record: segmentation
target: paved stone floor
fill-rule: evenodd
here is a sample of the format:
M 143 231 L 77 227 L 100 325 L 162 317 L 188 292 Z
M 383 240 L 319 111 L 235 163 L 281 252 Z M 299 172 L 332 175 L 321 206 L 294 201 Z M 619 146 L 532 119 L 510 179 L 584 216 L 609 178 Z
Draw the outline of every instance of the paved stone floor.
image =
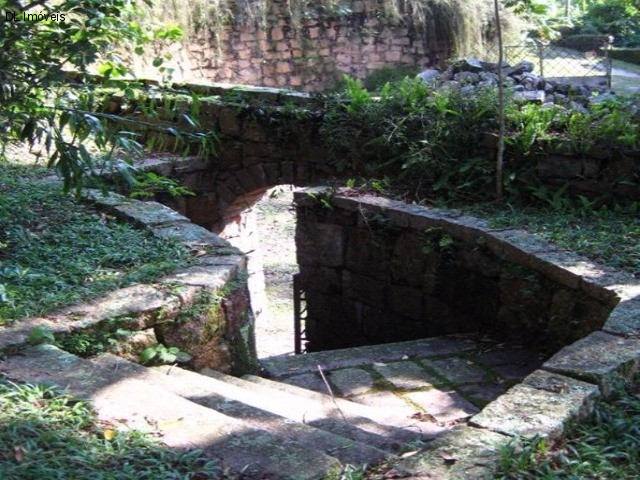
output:
M 283 382 L 324 393 L 329 391 L 336 396 L 360 403 L 388 409 L 396 415 L 408 416 L 443 427 L 462 423 L 541 365 L 544 359 L 543 355 L 518 346 L 498 342 L 489 338 L 470 335 L 457 335 L 445 337 L 322 352 L 293 356 L 276 356 L 263 359 L 266 375 Z

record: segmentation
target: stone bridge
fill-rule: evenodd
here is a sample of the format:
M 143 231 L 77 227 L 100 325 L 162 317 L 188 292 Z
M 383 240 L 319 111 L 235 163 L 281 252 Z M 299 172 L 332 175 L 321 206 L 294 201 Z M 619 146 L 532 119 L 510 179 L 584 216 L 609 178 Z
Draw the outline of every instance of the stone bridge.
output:
M 160 194 L 157 199 L 187 216 L 191 221 L 218 233 L 241 223 L 242 213 L 263 195 L 266 190 L 277 185 L 293 184 L 297 186 L 318 185 L 337 178 L 348 178 L 348 172 L 340 171 L 327 161 L 328 152 L 319 133 L 322 115 L 319 102 L 307 94 L 259 87 L 207 87 L 191 85 L 189 90 L 214 96 L 203 99 L 199 112 L 200 130 L 216 132 L 218 139 L 214 155 L 203 157 L 178 157 L 169 154 L 146 159 L 140 167 L 177 179 L 194 192 L 195 196 L 176 199 Z M 161 121 L 163 125 L 177 125 L 188 128 L 185 123 Z M 170 112 L 173 117 L 188 105 L 178 106 L 178 110 Z

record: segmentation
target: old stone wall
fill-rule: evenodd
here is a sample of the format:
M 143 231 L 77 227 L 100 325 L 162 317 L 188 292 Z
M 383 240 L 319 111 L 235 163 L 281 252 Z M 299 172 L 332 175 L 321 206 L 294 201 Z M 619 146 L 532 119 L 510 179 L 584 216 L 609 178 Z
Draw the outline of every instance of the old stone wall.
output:
M 321 2 L 315 3 L 275 0 L 263 3 L 262 10 L 252 12 L 240 2 L 225 2 L 233 8 L 233 18 L 221 28 L 213 24 L 200 26 L 191 34 L 187 48 L 176 49 L 173 53 L 178 61 L 174 64 L 180 79 L 205 79 L 213 81 L 285 88 L 307 91 L 320 91 L 333 86 L 346 74 L 362 78 L 383 67 L 407 66 L 419 71 L 427 66 L 442 65 L 457 48 L 459 56 L 464 54 L 461 43 L 463 39 L 475 48 L 481 49 L 487 36 L 493 31 L 487 14 L 490 2 L 478 1 L 471 5 L 463 1 L 439 2 L 426 2 L 424 18 L 404 6 L 404 11 L 389 11 L 389 3 L 378 0 L 354 0 L 341 3 L 340 7 L 329 11 Z
M 554 351 L 600 329 L 620 297 L 615 289 L 600 288 L 605 284 L 623 285 L 633 280 L 630 276 L 603 269 L 576 255 L 558 248 L 522 231 L 492 229 L 479 219 L 370 196 L 359 197 L 349 190 L 333 194 L 332 190 L 309 189 L 296 193 L 297 215 L 296 239 L 301 284 L 306 293 L 308 349 L 312 351 L 468 332 L 488 332 L 547 351 Z

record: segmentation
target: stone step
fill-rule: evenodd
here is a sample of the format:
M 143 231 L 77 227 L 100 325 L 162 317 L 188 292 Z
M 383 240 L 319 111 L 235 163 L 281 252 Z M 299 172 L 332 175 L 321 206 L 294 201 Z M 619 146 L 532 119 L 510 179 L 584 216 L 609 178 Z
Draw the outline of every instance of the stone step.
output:
M 159 382 L 173 392 L 196 403 L 213 409 L 231 417 L 240 419 L 257 428 L 294 440 L 307 448 L 319 450 L 338 459 L 345 464 L 359 465 L 376 463 L 384 459 L 389 453 L 364 443 L 358 442 L 330 432 L 304 424 L 230 398 L 223 396 L 218 380 L 176 367 L 162 366 L 151 369 L 160 377 L 152 381 Z
M 435 433 L 436 426 L 405 417 L 402 420 L 401 427 L 396 426 L 388 414 L 373 407 L 340 399 L 333 399 L 329 396 L 297 387 L 281 384 L 250 375 L 247 379 L 234 377 L 210 370 L 206 375 L 219 382 L 217 386 L 225 391 L 217 390 L 222 395 L 284 417 L 322 429 L 391 452 L 397 452 L 401 445 L 420 439 L 432 438 Z
M 69 394 L 90 401 L 101 419 L 126 428 L 150 431 L 160 435 L 164 443 L 173 448 L 200 449 L 210 458 L 219 458 L 225 464 L 249 478 L 312 480 L 338 476 L 342 466 L 336 458 L 306 447 L 286 437 L 281 437 L 254 427 L 245 422 L 197 404 L 148 380 L 156 375 L 141 369 L 127 368 L 123 360 L 116 363 L 107 359 L 92 361 L 83 359 L 50 345 L 40 345 L 26 349 L 19 355 L 10 356 L 0 363 L 0 369 L 11 381 L 53 384 L 65 389 Z
M 318 366 L 326 370 L 369 365 L 378 362 L 388 362 L 399 361 L 417 357 L 424 358 L 455 354 L 470 350 L 476 346 L 476 342 L 464 336 L 445 336 L 400 342 L 356 347 L 351 348 L 308 353 L 303 355 L 282 355 L 261 359 L 261 364 L 270 377 L 275 379 L 285 377 L 293 374 L 314 373 L 318 371 Z

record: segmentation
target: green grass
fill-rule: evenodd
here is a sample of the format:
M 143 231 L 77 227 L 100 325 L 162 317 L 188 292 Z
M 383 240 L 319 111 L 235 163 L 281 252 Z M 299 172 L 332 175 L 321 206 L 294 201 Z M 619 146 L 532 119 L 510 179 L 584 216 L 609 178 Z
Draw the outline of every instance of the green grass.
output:
M 470 213 L 477 215 L 489 220 L 493 227 L 525 229 L 559 246 L 585 256 L 600 263 L 632 273 L 640 272 L 640 218 L 638 214 L 640 207 L 637 203 L 624 207 L 603 207 L 599 209 L 565 207 L 557 209 L 540 207 L 534 208 L 511 208 L 507 206 L 475 206 L 469 209 Z
M 517 480 L 586 479 L 614 480 L 640 478 L 640 390 L 630 388 L 622 390 L 612 400 L 598 404 L 591 421 L 573 426 L 568 430 L 566 439 L 550 444 L 543 440 L 537 439 L 525 442 L 521 449 L 512 444 L 501 453 L 501 473 L 496 478 Z
M 31 480 L 76 479 L 107 480 L 157 480 L 188 479 L 199 480 L 228 478 L 218 462 L 204 459 L 200 451 L 180 452 L 165 448 L 151 437 L 138 431 L 117 432 L 113 426 L 99 421 L 87 405 L 68 396 L 59 394 L 50 387 L 12 384 L 0 380 L 0 477 L 4 480 Z
M 31 167 L 1 163 L 0 168 L 0 325 L 12 323 L 22 317 L 39 315 L 57 308 L 96 297 L 108 291 L 134 283 L 148 281 L 168 272 L 189 260 L 189 253 L 177 243 L 158 238 L 100 213 L 86 205 L 80 204 L 71 196 L 63 193 L 60 185 L 56 183 L 45 184 L 37 180 L 42 171 Z

